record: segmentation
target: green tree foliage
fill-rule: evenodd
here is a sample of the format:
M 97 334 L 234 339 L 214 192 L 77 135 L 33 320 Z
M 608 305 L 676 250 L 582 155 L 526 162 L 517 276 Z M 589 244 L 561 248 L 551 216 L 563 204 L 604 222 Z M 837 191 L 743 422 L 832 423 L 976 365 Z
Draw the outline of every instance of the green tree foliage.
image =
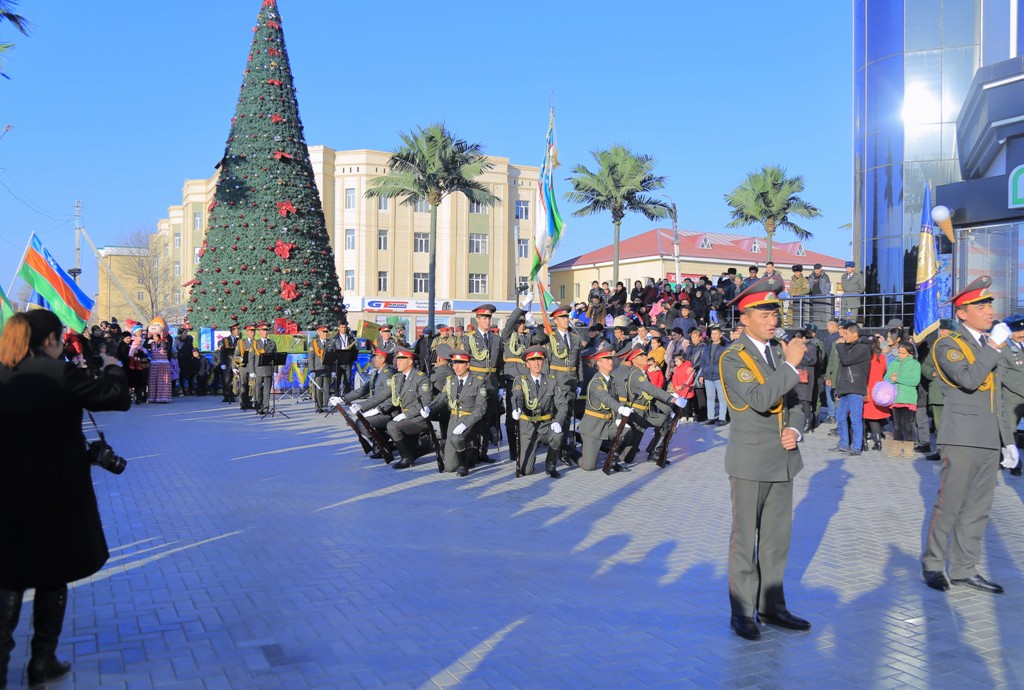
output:
M 27 36 L 29 32 L 29 25 L 26 19 L 21 15 L 14 11 L 18 3 L 17 0 L 0 0 L 0 25 L 6 22 L 12 25 L 22 34 Z M 0 75 L 6 78 L 10 78 L 4 71 L 4 67 L 3 54 L 12 49 L 15 44 L 11 43 L 0 43 Z
M 459 140 L 441 123 L 435 123 L 400 136 L 402 143 L 390 157 L 387 174 L 370 179 L 369 187 L 365 194 L 367 198 L 383 197 L 400 199 L 403 204 L 427 201 L 430 208 L 428 295 L 428 327 L 433 331 L 435 324 L 435 286 L 437 231 L 437 209 L 443 199 L 454 193 L 464 194 L 469 200 L 488 206 L 493 206 L 502 200 L 489 192 L 477 178 L 494 167 L 482 152 L 482 145 Z
M 772 261 L 773 236 L 778 229 L 788 230 L 802 240 L 810 239 L 812 234 L 792 221 L 790 215 L 806 218 L 821 217 L 821 211 L 798 196 L 804 189 L 803 176 L 787 177 L 785 169 L 779 166 L 764 166 L 760 171 L 750 172 L 744 182 L 724 197 L 731 210 L 731 220 L 726 227 L 737 228 L 752 224 L 761 224 L 767 235 L 767 261 Z
M 296 322 L 300 328 L 310 329 L 321 323 L 332 325 L 342 318 L 342 295 L 302 127 L 279 14 L 274 0 L 265 0 L 257 21 L 239 98 L 223 157 L 199 265 L 188 308 L 191 324 L 224 327 L 239 320 L 268 321 L 283 317 Z
M 577 218 L 607 211 L 611 213 L 613 224 L 613 269 L 612 286 L 619 280 L 619 247 L 621 223 L 627 212 L 638 212 L 650 220 L 671 216 L 671 205 L 652 196 L 652 192 L 665 187 L 665 177 L 653 175 L 654 160 L 651 156 L 634 153 L 624 146 L 616 145 L 609 149 L 593 151 L 593 156 L 598 165 L 596 172 L 577 164 L 568 180 L 574 188 L 565 195 L 567 200 L 584 206 L 573 213 Z

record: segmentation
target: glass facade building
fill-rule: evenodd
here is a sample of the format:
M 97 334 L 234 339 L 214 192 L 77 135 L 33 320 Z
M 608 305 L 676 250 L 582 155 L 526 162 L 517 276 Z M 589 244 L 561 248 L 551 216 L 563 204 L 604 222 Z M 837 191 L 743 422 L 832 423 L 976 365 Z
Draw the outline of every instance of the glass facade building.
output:
M 912 292 L 915 288 L 916 260 L 924 187 L 929 180 L 933 186 L 961 181 L 956 140 L 956 121 L 977 68 L 1018 55 L 1024 0 L 853 0 L 853 101 L 854 191 L 853 243 L 859 266 L 863 267 L 867 291 L 889 293 Z

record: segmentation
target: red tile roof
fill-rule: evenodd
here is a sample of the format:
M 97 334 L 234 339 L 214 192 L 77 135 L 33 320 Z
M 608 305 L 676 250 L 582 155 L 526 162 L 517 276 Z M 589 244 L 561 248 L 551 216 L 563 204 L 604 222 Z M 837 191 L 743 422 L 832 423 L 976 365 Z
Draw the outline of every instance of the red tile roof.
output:
M 685 230 L 679 230 L 679 252 L 681 260 L 712 261 L 736 266 L 744 275 L 746 266 L 754 264 L 762 266 L 766 260 L 766 237 Z M 620 261 L 661 257 L 668 259 L 673 258 L 673 230 L 664 228 L 657 228 L 619 242 Z M 800 241 L 782 242 L 774 240 L 772 261 L 781 269 L 786 270 L 794 264 L 803 264 L 807 270 L 816 263 L 821 263 L 825 269 L 843 270 L 845 260 L 805 249 Z M 551 271 L 566 270 L 590 265 L 611 263 L 613 259 L 613 244 L 549 267 Z M 753 251 L 755 244 L 760 251 Z

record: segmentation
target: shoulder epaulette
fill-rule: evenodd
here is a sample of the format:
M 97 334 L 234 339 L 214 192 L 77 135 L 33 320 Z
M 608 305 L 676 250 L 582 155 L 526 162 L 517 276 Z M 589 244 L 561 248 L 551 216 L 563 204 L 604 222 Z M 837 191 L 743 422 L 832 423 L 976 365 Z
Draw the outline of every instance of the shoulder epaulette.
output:
M 476 375 L 477 380 L 483 381 L 484 380 L 483 376 L 480 375 Z
M 955 331 L 951 331 L 944 337 L 955 338 L 962 338 L 962 336 L 959 332 Z

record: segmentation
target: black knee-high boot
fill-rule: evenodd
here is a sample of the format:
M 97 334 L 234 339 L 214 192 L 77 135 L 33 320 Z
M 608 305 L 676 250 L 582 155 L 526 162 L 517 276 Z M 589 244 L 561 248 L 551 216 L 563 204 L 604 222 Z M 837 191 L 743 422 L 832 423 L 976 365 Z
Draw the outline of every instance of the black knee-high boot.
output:
M 11 590 L 0 588 L 0 690 L 7 687 L 7 672 L 9 664 L 10 655 L 15 646 L 13 635 L 19 620 L 23 596 L 23 591 L 17 590 Z
M 71 665 L 58 660 L 55 655 L 62 628 L 67 602 L 67 585 L 53 590 L 36 590 L 33 608 L 33 618 L 34 634 L 31 641 L 31 657 L 28 669 L 29 685 L 36 685 L 62 677 L 70 671 Z

